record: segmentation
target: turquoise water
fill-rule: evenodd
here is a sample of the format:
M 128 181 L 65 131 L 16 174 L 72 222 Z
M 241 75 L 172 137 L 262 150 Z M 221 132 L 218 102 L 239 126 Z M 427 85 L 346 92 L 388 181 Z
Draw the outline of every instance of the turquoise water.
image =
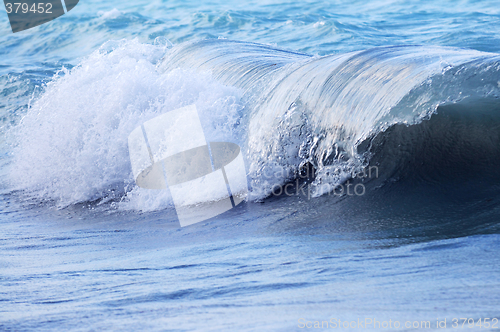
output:
M 500 197 L 499 193 L 500 53 L 500 10 L 496 1 L 429 1 L 245 2 L 80 2 L 72 11 L 54 21 L 13 35 L 5 13 L 0 23 L 0 329 L 8 331 L 42 330 L 275 331 L 325 330 L 339 328 L 339 321 L 378 320 L 382 325 L 352 325 L 350 331 L 434 329 L 446 319 L 446 330 L 495 330 L 500 328 L 498 306 L 500 301 L 499 266 Z M 181 229 L 169 193 L 139 189 L 132 178 L 126 138 L 140 123 L 188 104 L 196 104 L 208 140 L 239 143 L 245 155 L 250 193 L 247 202 L 216 218 Z M 346 180 L 364 186 L 363 195 L 332 195 L 323 189 L 346 184 Z M 310 165 L 316 169 L 316 178 L 305 180 L 293 171 Z M 290 183 L 299 195 L 275 195 L 272 188 Z M 356 178 L 363 167 L 377 167 L 376 177 Z M 285 169 L 287 176 L 266 176 Z M 315 321 L 330 322 L 313 330 Z M 490 325 L 475 325 L 489 317 Z M 383 327 L 390 320 L 400 326 Z

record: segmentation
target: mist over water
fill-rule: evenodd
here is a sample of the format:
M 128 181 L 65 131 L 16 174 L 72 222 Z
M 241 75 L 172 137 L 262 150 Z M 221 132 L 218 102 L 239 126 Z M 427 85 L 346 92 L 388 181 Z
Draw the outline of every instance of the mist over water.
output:
M 446 317 L 449 330 L 454 318 L 496 318 L 499 298 L 498 276 L 500 128 L 500 64 L 498 32 L 500 14 L 495 1 L 427 2 L 407 1 L 272 3 L 257 0 L 246 3 L 135 2 L 131 3 L 95 2 L 80 2 L 71 12 L 51 22 L 18 34 L 11 34 L 7 19 L 0 22 L 0 231 L 0 329 L 5 330 L 300 330 L 301 321 L 376 319 L 380 321 L 429 321 L 433 330 Z M 207 141 L 238 143 L 245 160 L 249 190 L 248 201 L 213 219 L 181 229 L 169 191 L 137 188 L 132 174 L 127 139 L 132 130 L 161 114 L 195 104 Z

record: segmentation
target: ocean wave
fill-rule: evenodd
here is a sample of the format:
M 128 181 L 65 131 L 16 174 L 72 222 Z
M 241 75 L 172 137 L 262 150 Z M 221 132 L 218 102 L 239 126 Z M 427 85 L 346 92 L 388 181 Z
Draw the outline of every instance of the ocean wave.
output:
M 315 167 L 315 177 L 311 183 L 316 197 L 345 182 L 370 165 L 377 165 L 382 175 L 378 182 L 410 177 L 408 173 L 397 172 L 407 163 L 417 164 L 410 172 L 418 173 L 417 155 L 426 155 L 428 163 L 446 155 L 441 149 L 448 147 L 454 151 L 440 162 L 463 166 L 453 168 L 436 162 L 431 169 L 448 170 L 451 175 L 454 169 L 484 170 L 465 166 L 488 160 L 498 165 L 496 155 L 500 85 L 500 55 L 469 50 L 444 47 L 402 46 L 381 47 L 338 55 L 314 56 L 261 44 L 215 39 L 181 44 L 167 50 L 163 47 L 124 41 L 110 43 L 46 86 L 43 94 L 34 103 L 23 120 L 11 133 L 15 139 L 11 176 L 13 188 L 26 190 L 36 197 L 56 201 L 60 207 L 84 201 L 116 201 L 119 209 L 156 210 L 172 205 L 168 194 L 143 190 L 133 185 L 126 142 L 131 130 L 141 123 L 159 114 L 190 104 L 196 104 L 208 139 L 234 142 L 240 145 L 245 155 L 252 200 L 260 200 L 272 194 L 273 187 L 295 180 L 305 165 Z
M 315 57 L 261 45 L 223 40 L 208 40 L 183 45 L 170 51 L 158 68 L 168 71 L 178 67 L 187 67 L 211 72 L 214 78 L 226 84 L 238 87 L 245 91 L 244 99 L 249 108 L 248 133 L 248 154 L 250 162 L 250 177 L 259 195 L 268 195 L 277 181 L 288 182 L 297 172 L 297 165 L 311 164 L 317 169 L 315 185 L 331 187 L 344 181 L 367 165 L 371 156 L 368 150 L 361 153 L 357 147 L 396 124 L 413 125 L 428 119 L 442 105 L 457 103 L 470 99 L 495 98 L 499 97 L 499 55 L 455 48 L 411 46 L 380 47 L 358 52 L 320 57 Z M 264 174 L 292 174 L 291 178 L 271 179 Z

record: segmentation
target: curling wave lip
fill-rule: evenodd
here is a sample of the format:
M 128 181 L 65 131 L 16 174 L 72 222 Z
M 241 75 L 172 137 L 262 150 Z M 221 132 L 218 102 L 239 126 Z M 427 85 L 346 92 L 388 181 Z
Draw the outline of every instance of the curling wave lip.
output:
M 242 202 L 246 197 L 248 191 L 244 161 L 239 145 L 229 142 L 213 142 L 207 143 L 195 105 L 191 105 L 167 113 L 151 119 L 132 131 L 128 139 L 129 151 L 133 174 L 137 185 L 142 188 L 149 189 L 169 189 L 172 197 L 181 226 L 188 226 L 209 219 L 229 210 Z

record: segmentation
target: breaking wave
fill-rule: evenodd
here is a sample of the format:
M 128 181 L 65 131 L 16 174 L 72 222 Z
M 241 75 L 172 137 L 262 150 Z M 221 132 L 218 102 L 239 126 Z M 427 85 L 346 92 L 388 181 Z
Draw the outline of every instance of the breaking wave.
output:
M 379 188 L 389 183 L 411 181 L 431 183 L 440 182 L 452 183 L 480 177 L 489 181 L 474 182 L 487 191 L 496 190 L 496 169 L 500 164 L 500 55 L 457 48 L 413 46 L 380 47 L 362 51 L 324 56 L 313 56 L 265 45 L 219 39 L 186 43 L 175 46 L 141 44 L 136 41 L 109 42 L 70 70 L 63 69 L 45 88 L 20 121 L 9 133 L 12 149 L 10 178 L 12 190 L 20 190 L 39 200 L 54 201 L 60 207 L 87 201 L 110 202 L 119 209 L 158 210 L 172 205 L 168 193 L 141 189 L 134 185 L 127 148 L 127 137 L 137 125 L 158 115 L 191 104 L 197 105 L 208 141 L 227 141 L 239 144 L 244 152 L 252 200 L 260 200 L 270 195 L 274 187 L 294 180 L 305 167 L 315 167 L 315 176 L 311 183 L 316 197 L 354 177 L 369 166 L 378 166 L 377 179 L 372 179 L 372 188 Z

